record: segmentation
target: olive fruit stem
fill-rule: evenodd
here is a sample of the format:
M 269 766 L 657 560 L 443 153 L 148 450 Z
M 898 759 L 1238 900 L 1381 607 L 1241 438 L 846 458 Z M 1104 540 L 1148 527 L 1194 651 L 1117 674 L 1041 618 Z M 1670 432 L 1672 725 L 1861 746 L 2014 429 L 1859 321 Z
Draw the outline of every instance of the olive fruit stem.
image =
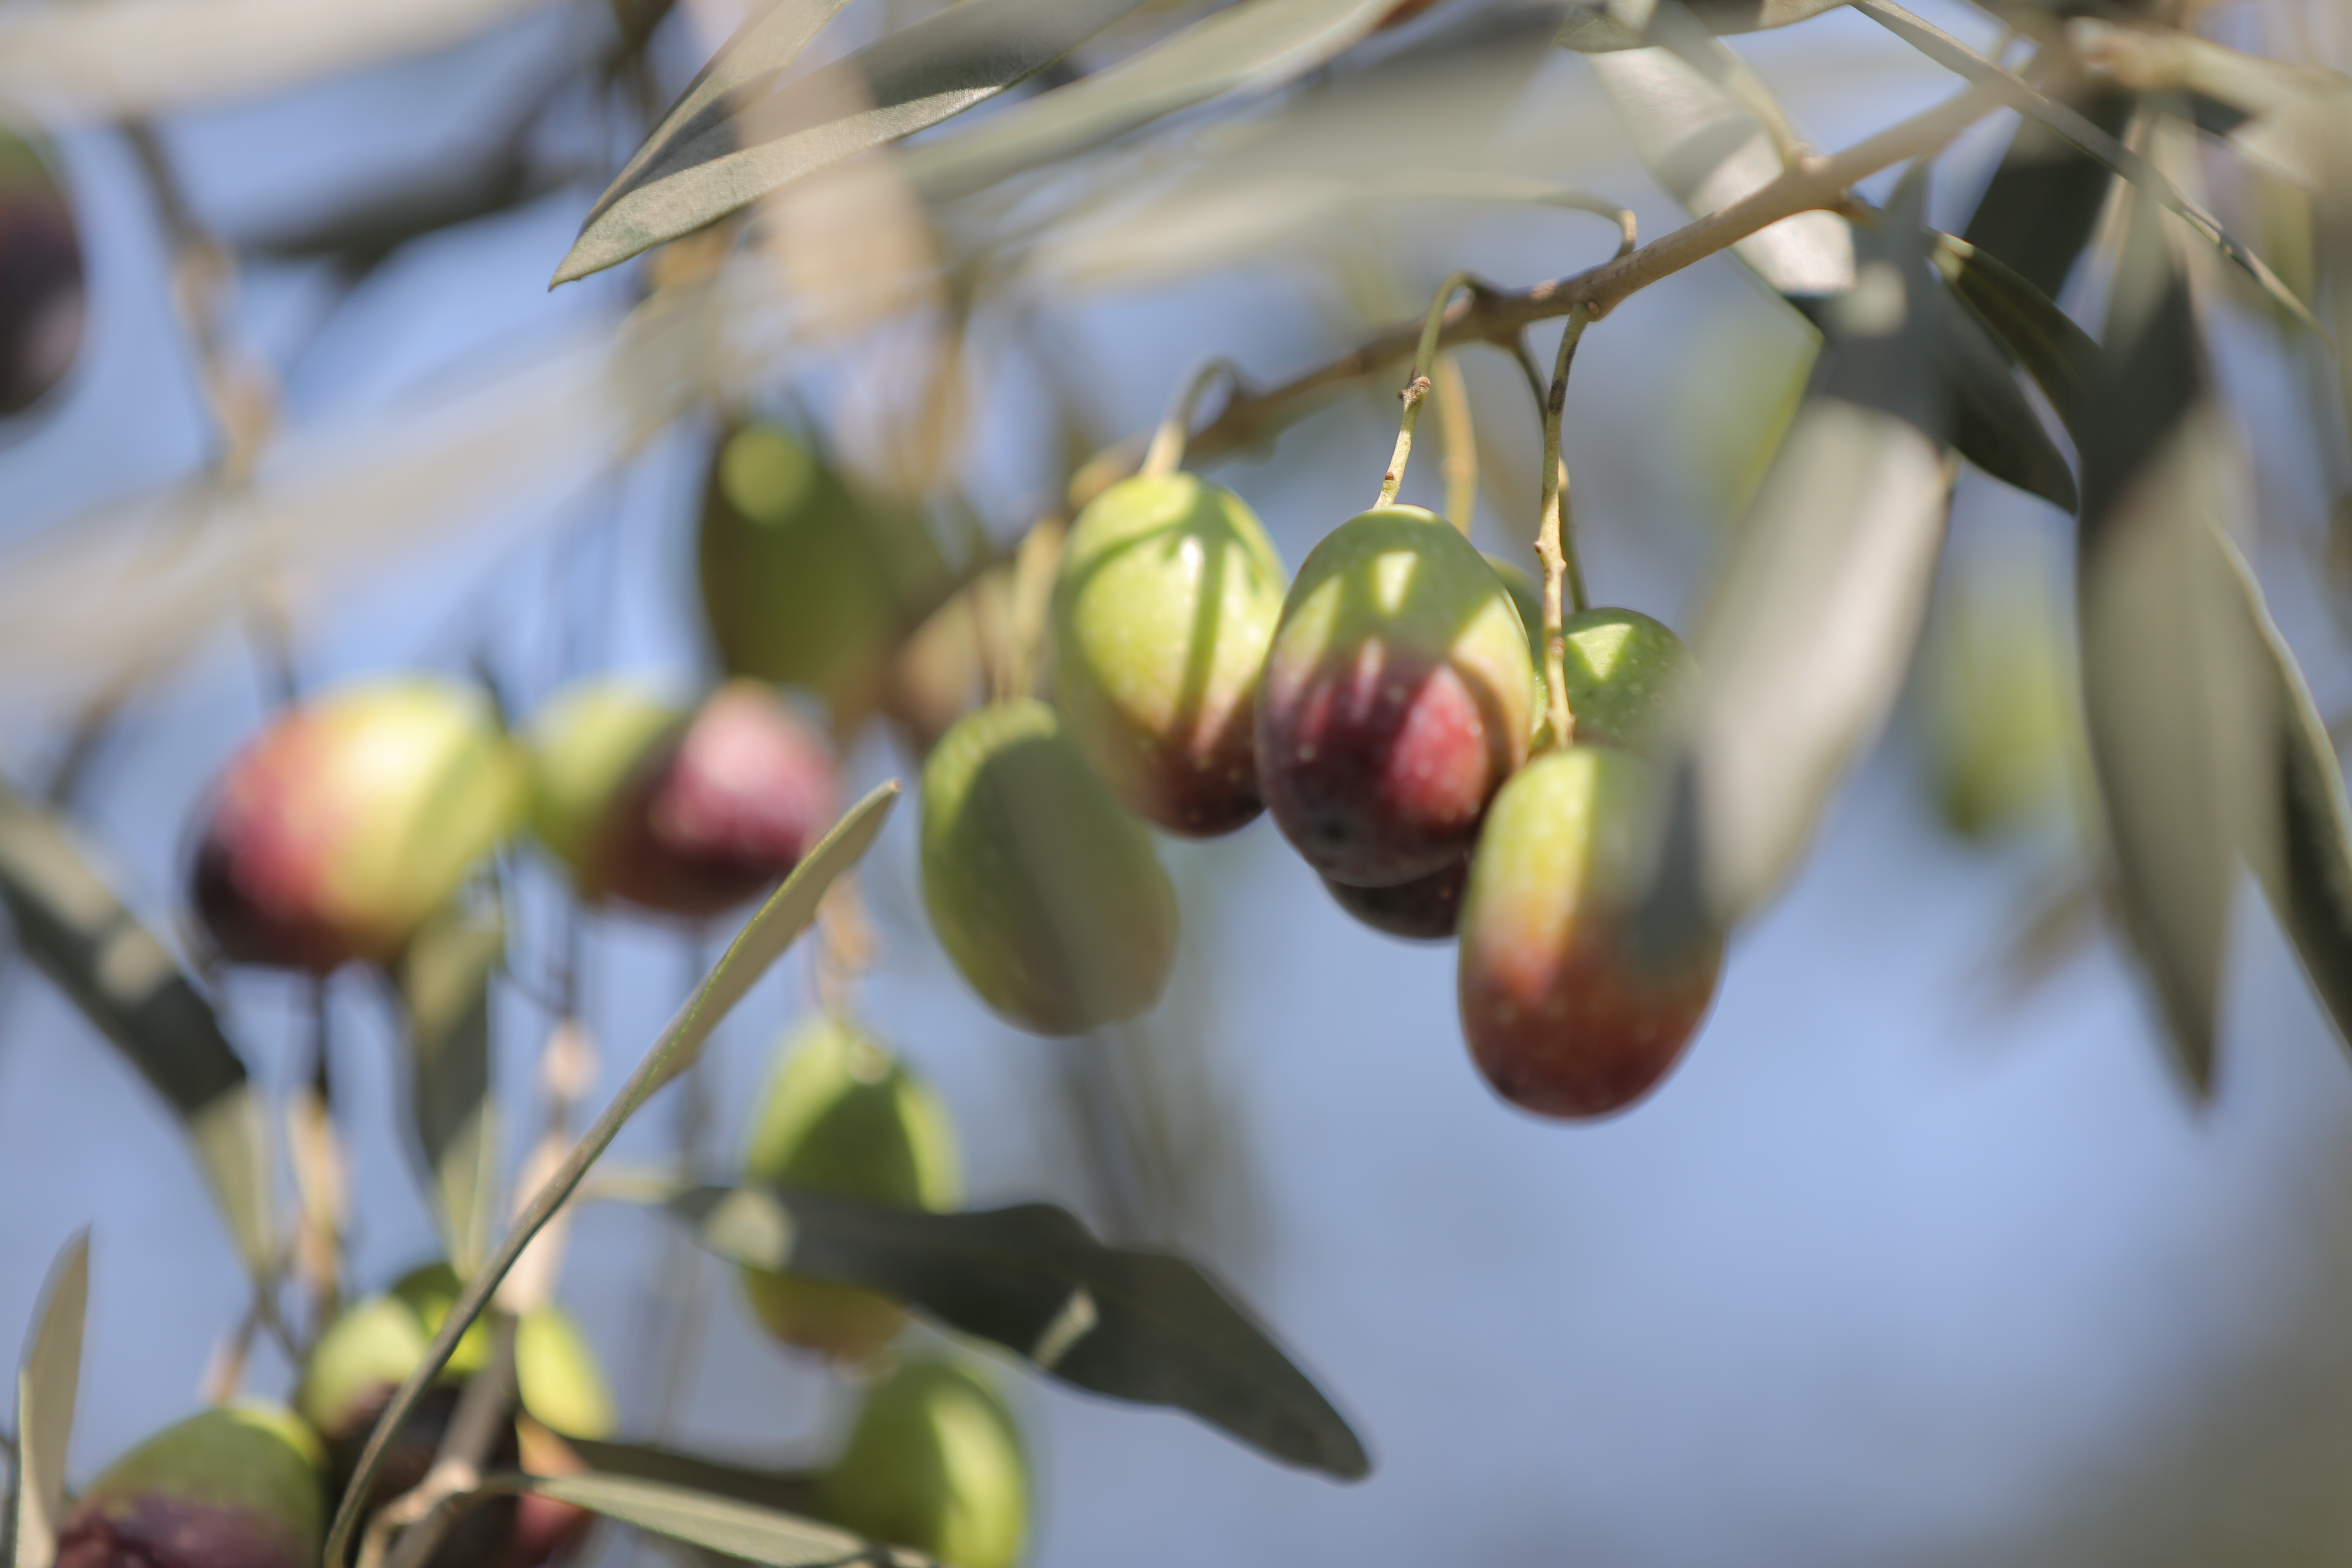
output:
M 1143 477 L 1166 477 L 1181 468 L 1192 418 L 1202 397 L 1220 378 L 1228 382 L 1233 397 L 1244 396 L 1245 381 L 1237 366 L 1229 359 L 1215 357 L 1204 362 L 1186 377 L 1152 437 L 1139 472 Z
M 1465 539 L 1472 535 L 1478 481 L 1478 468 L 1473 412 L 1470 406 L 1467 385 L 1456 355 L 1448 354 L 1438 357 L 1432 373 L 1443 444 L 1445 494 L 1445 514 Z
M 1394 505 L 1402 481 L 1421 408 L 1432 386 L 1431 375 L 1448 305 L 1455 292 L 1467 289 L 1475 299 L 1487 291 L 1486 286 L 1468 271 L 1458 271 L 1446 277 L 1435 292 L 1423 320 L 1410 378 L 1399 395 L 1403 405 L 1397 440 L 1380 489 L 1376 509 Z
M 1566 694 L 1563 587 L 1578 611 L 1586 608 L 1586 596 L 1571 530 L 1564 521 L 1569 509 L 1565 468 L 1560 453 L 1560 433 L 1567 383 L 1575 351 L 1591 313 L 1582 306 L 1571 310 L 1564 327 L 1545 405 L 1542 509 L 1536 549 L 1544 569 L 1544 644 L 1545 673 L 1553 744 L 1563 747 L 1574 743 L 1574 721 Z

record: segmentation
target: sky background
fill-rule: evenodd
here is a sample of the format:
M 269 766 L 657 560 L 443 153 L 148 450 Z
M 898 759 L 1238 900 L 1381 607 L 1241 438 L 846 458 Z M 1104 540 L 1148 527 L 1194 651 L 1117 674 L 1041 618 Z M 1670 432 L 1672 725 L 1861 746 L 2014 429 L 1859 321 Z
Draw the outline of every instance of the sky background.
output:
M 1005 1372 L 1037 1459 L 1036 1564 L 1578 1562 L 1604 1568 L 2352 1563 L 2352 1075 L 2251 886 L 2242 899 L 2220 1095 L 2200 1110 L 2176 1089 L 2120 950 L 2103 938 L 2022 994 L 1995 963 L 2052 857 L 2047 837 L 1988 852 L 1953 840 L 1923 808 L 1914 718 L 1905 717 L 1842 795 L 1802 875 L 1734 944 L 1714 1016 L 1680 1071 L 1633 1113 L 1598 1126 L 1548 1125 L 1499 1104 L 1468 1065 L 1454 1019 L 1452 951 L 1392 942 L 1349 922 L 1265 821 L 1213 845 L 1160 844 L 1184 901 L 1182 968 L 1163 1015 L 1108 1047 L 1038 1041 L 1000 1025 L 961 986 L 920 921 L 909 804 L 865 873 L 887 952 L 860 1010 L 945 1093 L 962 1132 L 974 1204 L 1050 1196 L 1116 1226 L 1065 1110 L 1085 1049 L 1126 1049 L 1159 1065 L 1195 1159 L 1148 1222 L 1212 1265 L 1277 1331 L 1363 1434 L 1378 1468 L 1353 1487 L 1279 1468 L 1182 1415 L 1126 1407 Z M 597 428 L 532 447 L 492 502 L 399 529 L 303 576 L 295 654 L 306 685 L 420 665 L 453 672 L 480 646 L 530 695 L 568 668 L 698 678 L 688 551 L 708 423 L 691 418 L 614 469 Z M 243 1307 L 242 1278 L 161 1102 L 21 965 L 0 986 L 0 1334 L 27 1322 L 47 1259 L 75 1226 L 93 1226 L 92 1308 L 72 1473 L 79 1482 L 144 1433 L 191 1410 L 209 1352 Z M 249 268 L 234 315 L 238 338 L 283 370 L 286 426 L 308 452 L 348 450 L 393 416 L 567 390 L 625 299 L 613 279 L 545 292 L 598 180 L 413 246 L 342 300 L 316 266 Z M 1638 295 L 1585 341 L 1570 395 L 1567 441 L 1596 601 L 1633 604 L 1685 628 L 1722 499 L 1805 340 L 1785 313 L 1723 258 Z M 18 542 L 191 472 L 208 439 L 164 284 L 158 222 L 121 136 L 87 128 L 59 137 L 92 259 L 93 316 L 83 361 L 58 403 L 0 438 L 0 530 Z M 227 235 L 266 233 L 353 188 L 459 156 L 582 24 L 550 10 L 448 51 L 164 123 L 199 216 Z M 729 1273 L 633 1210 L 594 1206 L 579 1222 L 562 1291 L 604 1352 L 632 1433 L 780 1462 L 815 1451 L 849 1394 L 749 1328 Z M 1181 282 L 1051 297 L 1108 437 L 1148 425 L 1181 370 L 1208 351 L 1276 375 L 1331 353 L 1356 331 L 1312 249 L 1252 256 Z M 81 817 L 136 909 L 176 921 L 187 814 L 262 713 L 263 688 L 244 642 L 217 633 L 152 685 L 97 762 Z M 369 982 L 347 973 L 334 987 L 333 1064 L 355 1178 L 354 1279 L 378 1287 L 434 1249 L 404 1150 L 390 1029 Z M 1742 44 L 1822 145 L 1843 144 L 1947 91 L 1951 79 L 1841 13 Z M 1454 265 L 1522 282 L 1601 255 L 1586 219 L 1419 205 L 1350 236 L 1407 311 Z M 1292 564 L 1373 489 L 1393 426 L 1386 395 L 1366 393 L 1296 428 L 1269 460 L 1223 466 Z M 1497 156 L 1628 201 L 1654 236 L 1676 220 L 1627 153 L 1580 62 L 1563 55 L 1541 68 L 1497 132 Z M 716 950 L 706 942 L 614 917 L 592 922 L 586 1003 L 609 1094 Z M 708 1058 L 706 1171 L 723 1178 L 779 1034 L 814 1003 L 797 954 L 743 1004 Z M 2346 663 L 2296 550 L 2315 502 L 2267 476 L 2262 491 L 2273 594 L 2328 707 Z M 2260 472 L 2296 473 L 2308 423 L 2259 330 L 2225 321 L 2222 363 Z M 974 437 L 980 510 L 1009 530 L 1044 477 L 1014 364 Z M 2063 555 L 2059 515 L 1968 474 L 1951 548 Z M 230 1032 L 265 1081 L 282 1086 L 300 1058 L 290 985 L 239 973 L 225 991 Z M 48 753 L 57 710 L 43 676 L 5 671 L 0 763 L 21 778 Z M 1534 465 L 1533 425 L 1501 359 L 1467 366 L 1496 442 Z M 500 1011 L 501 1085 L 521 1107 L 545 1015 L 511 994 Z M 646 1327 L 676 1323 L 688 1279 L 707 1310 L 674 1398 Z M 680 1117 L 672 1089 L 629 1129 L 614 1160 L 667 1158 Z M 541 953 L 555 926 L 552 883 L 527 872 L 519 947 Z M 1957 222 L 1998 140 L 1974 137 L 1935 209 Z M 872 732 L 846 761 L 857 787 L 911 770 Z M 663 43 L 680 79 L 698 47 L 683 28 Z M 289 1370 L 262 1353 L 251 1384 L 282 1392 Z M 1488 493 L 1481 541 L 1513 537 Z

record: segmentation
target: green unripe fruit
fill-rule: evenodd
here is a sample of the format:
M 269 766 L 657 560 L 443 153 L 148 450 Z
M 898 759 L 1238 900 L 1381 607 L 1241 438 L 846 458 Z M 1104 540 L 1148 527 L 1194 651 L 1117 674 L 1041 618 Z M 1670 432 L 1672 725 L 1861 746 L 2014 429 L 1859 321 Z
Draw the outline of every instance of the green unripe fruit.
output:
M 151 1437 L 105 1470 L 80 1497 L 60 1524 L 57 1568 L 316 1568 L 325 1530 L 326 1466 L 319 1440 L 299 1419 L 275 1405 L 242 1403 L 196 1415 Z
M 863 674 L 887 647 L 912 595 L 944 575 L 944 565 L 920 519 L 854 495 L 836 472 L 793 435 L 773 425 L 752 425 L 732 432 L 719 447 L 706 488 L 698 541 L 699 576 L 707 618 L 722 663 L 730 673 L 830 691 Z
M 1619 1110 L 1646 1093 L 1671 1068 L 1709 1006 L 1722 963 L 1720 938 L 1671 957 L 1651 959 L 1628 939 L 1627 910 L 1642 873 L 1645 837 L 1658 805 L 1658 781 L 1647 763 L 1613 747 L 1579 745 L 1537 757 L 1505 786 L 1487 815 L 1465 891 L 1459 929 L 1458 997 L 1465 1037 L 1475 1063 L 1499 1094 L 1529 1110 L 1559 1117 L 1591 1117 Z
M 1504 584 L 1485 559 L 1444 520 L 1416 507 L 1385 507 L 1358 515 L 1325 538 L 1309 555 L 1287 595 L 1265 672 L 1256 722 L 1261 776 L 1271 814 L 1298 853 L 1326 877 L 1364 887 L 1392 885 L 1433 874 L 1469 852 L 1488 800 L 1527 757 L 1534 715 L 1535 679 L 1526 630 Z
M 1178 922 L 1174 893 L 1143 826 L 1119 805 L 1066 735 L 1054 710 L 1032 699 L 993 704 L 962 718 L 945 735 L 926 763 L 921 784 L 921 868 L 925 904 L 934 929 L 966 981 L 1000 1015 L 1021 1027 L 1046 1036 L 1074 1034 L 1135 1016 L 1157 1002 L 1173 968 Z
M 772 1079 L 754 1114 L 744 1163 L 745 1182 L 793 1186 L 875 1202 L 936 1210 L 953 1208 L 961 1200 L 961 1177 L 952 1125 L 943 1101 L 870 1036 L 845 1021 L 824 1016 L 806 1025 L 784 1042 Z M 818 1350 L 840 1361 L 864 1360 L 878 1352 L 898 1333 L 906 1314 L 893 1300 L 870 1291 L 746 1268 L 740 1275 L 755 1315 L 768 1331 L 787 1344 Z
M 1190 474 L 1136 477 L 1112 485 L 1083 510 L 1065 545 L 1052 607 L 1055 694 L 1069 735 L 1125 805 L 1171 832 L 1203 837 L 1237 829 L 1261 811 L 1253 720 L 1257 686 L 1285 593 L 1283 566 L 1257 520 L 1238 496 Z
M 1640 612 L 1623 608 L 1592 608 L 1564 618 L 1564 682 L 1578 744 L 1603 744 L 1653 757 L 1676 700 L 1696 673 L 1696 664 L 1682 641 L 1664 625 Z
M 1025 1546 L 1029 1501 L 1026 1463 L 1017 1426 L 994 1389 L 972 1370 L 945 1360 L 921 1360 L 900 1365 L 869 1389 L 842 1455 L 817 1483 L 814 1505 L 821 1516 L 870 1539 L 915 1549 L 961 1568 L 1013 1568 Z
M 1947 826 L 1964 837 L 1982 840 L 2063 816 L 2074 805 L 2084 820 L 2096 821 L 2074 668 L 2045 565 L 2029 561 L 1980 559 L 1948 573 L 1920 669 L 1930 773 L 1937 805 Z
M 523 775 L 512 748 L 478 692 L 445 680 L 414 678 L 351 686 L 285 711 L 230 764 L 216 788 L 194 860 L 192 900 L 222 953 L 234 961 L 325 972 L 350 959 L 389 960 L 512 825 L 523 805 Z

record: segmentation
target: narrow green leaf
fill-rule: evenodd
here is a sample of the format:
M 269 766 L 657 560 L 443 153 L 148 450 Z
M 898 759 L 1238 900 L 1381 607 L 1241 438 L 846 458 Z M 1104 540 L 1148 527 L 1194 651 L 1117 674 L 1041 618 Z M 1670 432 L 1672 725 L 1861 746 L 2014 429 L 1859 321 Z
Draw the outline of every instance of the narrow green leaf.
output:
M 2084 398 L 2076 435 L 2084 457 L 2084 502 L 2078 537 L 2077 592 L 2085 720 L 2125 924 L 2159 1006 L 2175 1064 L 2198 1093 L 2209 1090 L 2239 845 L 2274 843 L 2277 735 L 2273 678 L 2213 532 L 2222 504 L 2215 489 L 2230 463 L 2223 429 L 2205 403 L 2206 382 L 2188 289 L 2146 203 L 2140 203 L 2116 283 L 2099 377 Z
M 909 150 L 905 166 L 908 177 L 929 196 L 967 194 L 1015 174 L 1096 147 L 1119 134 L 1229 91 L 1273 86 L 1329 59 L 1368 34 L 1396 0 L 1242 0 L 1122 62 L 1003 111 L 958 135 Z
M 1106 1247 L 1069 1213 L 1047 1204 L 944 1215 L 788 1189 L 698 1187 L 667 1194 L 663 1205 L 714 1252 L 755 1268 L 874 1289 L 915 1307 L 945 1325 L 1004 1346 L 1056 1378 L 1112 1397 L 1183 1409 L 1272 1457 L 1351 1480 L 1370 1473 L 1370 1458 L 1345 1420 L 1261 1324 L 1194 1264 L 1171 1255 Z
M 2311 311 L 2253 251 L 2222 227 L 2217 219 L 2188 198 L 2153 164 L 2074 110 L 2047 98 L 2021 79 L 1952 36 L 1888 0 L 1851 0 L 1854 6 L 1946 68 L 1968 79 L 1999 87 L 2011 106 L 2056 132 L 2160 203 L 2253 279 L 2272 299 L 2325 342 L 2329 336 Z
M 19 1373 L 16 1405 L 18 1447 L 11 1534 L 11 1568 L 51 1568 L 65 1504 L 65 1462 L 75 1414 L 88 1292 L 88 1230 L 77 1232 L 61 1248 L 50 1268 Z
M 811 925 L 825 891 L 869 850 L 901 791 L 895 779 L 875 788 L 843 816 L 754 915 L 644 1058 L 612 1101 L 537 1194 L 487 1264 L 470 1276 L 422 1359 L 389 1401 L 372 1433 L 333 1515 L 325 1553 L 327 1563 L 342 1562 L 349 1552 L 362 1499 L 369 1495 L 393 1433 L 397 1430 L 528 1245 L 566 1203 L 625 1124 L 656 1090 L 694 1061 L 715 1028 L 770 966 Z
M 2037 120 L 2023 117 L 2013 130 L 2002 157 L 1966 226 L 1966 241 L 1998 258 L 2045 296 L 2059 295 L 2093 235 L 2115 177 L 2106 166 Z M 2069 84 L 2063 98 L 2100 132 L 2120 138 L 2129 121 L 2137 98 L 2098 77 Z
M 805 1512 L 815 1473 L 780 1471 L 733 1464 L 656 1445 L 566 1437 L 564 1441 L 592 1470 L 609 1476 L 657 1482 L 790 1513 Z
M 731 42 L 599 201 L 552 281 L 562 283 L 619 263 L 655 245 L 698 228 L 811 172 L 950 118 L 1030 77 L 1135 9 L 1142 0 L 967 0 L 787 84 L 780 75 L 807 39 L 799 29 L 821 5 L 788 5 L 798 21 L 755 23 Z
M 431 1206 L 448 1260 L 462 1277 L 477 1268 L 490 1240 L 499 1175 L 495 1115 L 490 1085 L 491 980 L 505 949 L 503 922 L 453 906 L 439 912 L 409 942 L 393 975 L 404 1009 L 410 1062 L 409 1110 Z
M 2352 821 L 2335 745 L 2291 649 L 2272 617 L 2256 577 L 2232 544 L 2217 533 L 2215 542 L 2237 587 L 2250 629 L 2262 648 L 2272 684 L 2272 711 L 2279 729 L 2275 753 L 2278 840 L 2247 847 L 2247 858 L 2340 1040 L 2352 1048 Z
M 656 1480 L 590 1472 L 575 1476 L 541 1477 L 511 1472 L 485 1477 L 484 1490 L 542 1497 L 595 1512 L 617 1521 L 733 1558 L 778 1568 L 820 1568 L 854 1563 L 886 1565 L 889 1568 L 936 1568 L 931 1560 L 903 1549 L 878 1545 L 824 1524 L 783 1511 Z
M 2096 342 L 2056 305 L 2045 291 L 1984 248 L 1948 235 L 1936 235 L 1933 252 L 1938 270 L 1959 299 L 2040 386 L 2080 447 L 2088 386 L 2100 375 L 2103 353 Z
M 1700 931 L 1724 929 L 1766 900 L 1792 872 L 1851 764 L 1885 722 L 1921 632 L 1948 510 L 1949 471 L 1943 451 L 1948 385 L 1934 363 L 1937 287 L 1922 265 L 1924 240 L 1913 226 L 1920 193 L 1914 185 L 1877 230 L 1856 230 L 1860 280 L 1851 293 L 1822 307 L 1826 341 L 1811 387 L 1747 516 L 1724 553 L 1695 644 L 1700 671 L 1670 764 L 1672 793 L 1659 873 L 1638 914 L 1636 929 L 1652 952 L 1675 952 Z
M 277 1259 L 268 1138 L 260 1099 L 209 1005 L 156 937 L 124 907 L 57 816 L 0 783 L 0 901 L 9 910 L 21 945 L 51 980 L 121 1052 L 173 1109 L 193 1142 L 204 1176 L 249 1272 L 258 1280 L 270 1276 Z

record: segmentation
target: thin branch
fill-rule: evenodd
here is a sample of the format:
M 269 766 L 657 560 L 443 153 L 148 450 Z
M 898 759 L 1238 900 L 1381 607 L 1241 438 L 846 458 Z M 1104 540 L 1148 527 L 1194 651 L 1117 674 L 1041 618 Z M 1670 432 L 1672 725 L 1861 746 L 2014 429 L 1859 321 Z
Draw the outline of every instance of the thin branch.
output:
M 1580 306 L 1596 321 L 1629 296 L 1799 212 L 1849 209 L 1849 186 L 1897 163 L 1937 152 L 1965 129 L 2006 101 L 2000 87 L 1981 83 L 1831 156 L 1802 158 L 1751 194 L 1650 243 L 1586 270 L 1517 291 L 1474 288 L 1444 310 L 1436 343 L 1439 349 L 1482 342 L 1511 353 L 1518 332 L 1536 321 L 1565 316 Z M 1234 396 L 1190 442 L 1189 453 L 1196 463 L 1258 445 L 1304 416 L 1327 395 L 1410 356 L 1418 345 L 1423 323 L 1418 319 L 1390 327 L 1346 354 L 1264 393 Z

